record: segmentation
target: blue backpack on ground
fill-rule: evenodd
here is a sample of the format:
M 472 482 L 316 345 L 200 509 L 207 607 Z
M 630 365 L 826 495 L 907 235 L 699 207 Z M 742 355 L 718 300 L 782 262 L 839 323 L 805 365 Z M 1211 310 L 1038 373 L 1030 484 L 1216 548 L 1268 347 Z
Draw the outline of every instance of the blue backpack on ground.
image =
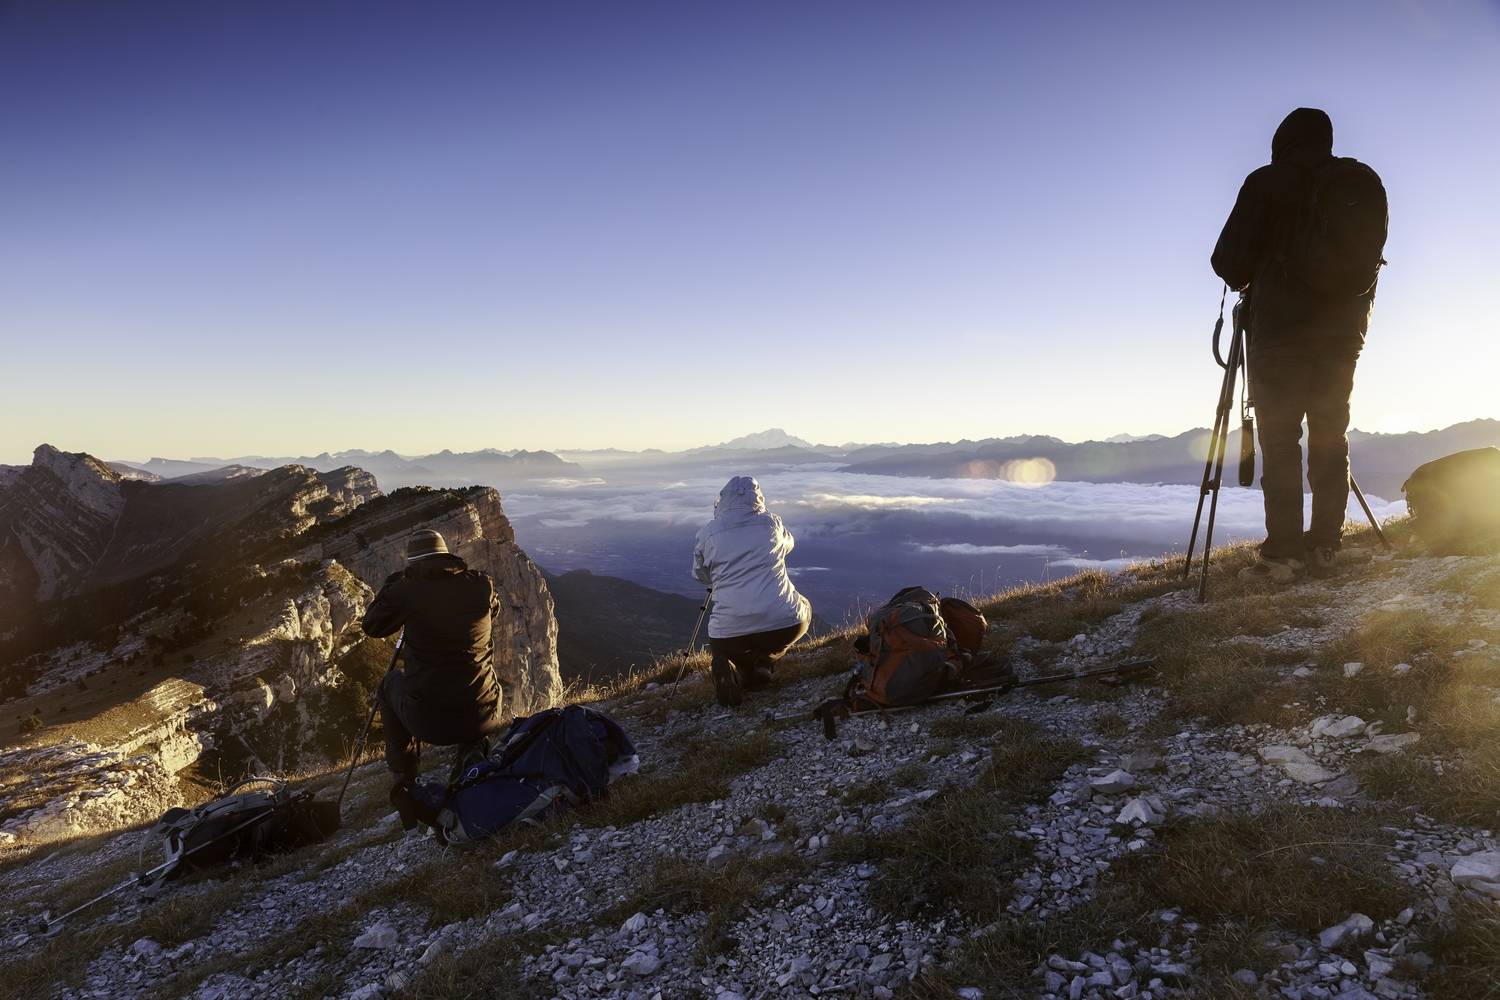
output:
M 600 798 L 615 779 L 638 770 L 640 760 L 629 737 L 613 719 L 598 711 L 575 705 L 549 710 L 516 720 L 488 758 L 469 766 L 456 782 L 446 785 L 434 782 L 398 785 L 390 795 L 407 829 L 419 822 L 433 827 L 445 841 L 473 841 L 492 835 L 512 823 L 536 824 L 553 813 Z

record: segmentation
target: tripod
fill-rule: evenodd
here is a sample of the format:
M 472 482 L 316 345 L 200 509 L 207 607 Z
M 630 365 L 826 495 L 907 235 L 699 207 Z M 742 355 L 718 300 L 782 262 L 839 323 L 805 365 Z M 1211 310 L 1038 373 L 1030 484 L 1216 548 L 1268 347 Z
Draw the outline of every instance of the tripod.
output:
M 1236 383 L 1239 374 L 1245 371 L 1247 392 L 1241 403 L 1242 433 L 1241 485 L 1253 484 L 1253 422 L 1250 414 L 1253 404 L 1248 395 L 1248 377 L 1244 352 L 1245 326 L 1248 321 L 1248 296 L 1243 292 L 1232 310 L 1232 337 L 1227 359 L 1220 356 L 1220 340 L 1223 324 L 1223 307 L 1227 292 L 1226 286 L 1213 335 L 1213 349 L 1215 360 L 1224 371 L 1214 425 L 1211 435 L 1189 547 L 1184 566 L 1184 580 L 1191 576 L 1193 554 L 1203 513 L 1204 500 L 1211 496 L 1198 594 L 1199 602 L 1205 601 L 1212 536 L 1215 522 Z

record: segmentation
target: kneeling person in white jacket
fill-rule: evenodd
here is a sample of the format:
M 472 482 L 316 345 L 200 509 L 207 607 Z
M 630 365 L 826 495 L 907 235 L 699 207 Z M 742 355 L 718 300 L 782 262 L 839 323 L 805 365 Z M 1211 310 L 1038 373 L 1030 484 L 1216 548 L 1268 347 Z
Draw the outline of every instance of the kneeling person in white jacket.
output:
M 693 567 L 694 577 L 711 588 L 713 604 L 708 630 L 716 697 L 720 705 L 735 706 L 742 702 L 741 690 L 762 687 L 771 681 L 773 662 L 807 632 L 811 615 L 809 602 L 798 593 L 788 577 L 784 559 L 795 543 L 779 517 L 769 512 L 757 481 L 750 477 L 735 477 L 722 489 L 715 507 L 715 517 L 700 529 L 696 537 Z

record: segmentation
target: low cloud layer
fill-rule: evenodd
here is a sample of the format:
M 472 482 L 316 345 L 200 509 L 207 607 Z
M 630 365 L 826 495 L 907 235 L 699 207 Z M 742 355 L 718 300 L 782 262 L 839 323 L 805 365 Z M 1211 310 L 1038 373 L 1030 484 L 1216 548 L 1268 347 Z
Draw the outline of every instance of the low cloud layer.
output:
M 913 582 L 944 591 L 977 592 L 1088 567 L 1118 569 L 1132 561 L 1185 549 L 1198 496 L 1197 487 L 1059 482 L 1032 486 L 1000 480 L 937 480 L 834 473 L 833 467 L 755 470 L 771 509 L 783 518 L 799 542 L 789 561 L 799 585 L 830 618 L 842 619 L 847 608 L 879 600 Z M 680 480 L 587 479 L 534 482 L 535 491 L 507 493 L 504 501 L 522 546 L 542 565 L 554 571 L 581 568 L 623 576 L 654 587 L 695 595 L 699 590 L 688 574 L 694 532 L 712 516 L 714 502 L 725 481 L 742 470 L 725 467 L 713 476 Z M 1226 487 L 1221 493 L 1215 529 L 1216 542 L 1262 537 L 1263 512 L 1259 490 Z M 1369 497 L 1373 510 L 1382 518 L 1405 512 L 1405 504 Z M 1364 518 L 1351 498 L 1350 518 Z

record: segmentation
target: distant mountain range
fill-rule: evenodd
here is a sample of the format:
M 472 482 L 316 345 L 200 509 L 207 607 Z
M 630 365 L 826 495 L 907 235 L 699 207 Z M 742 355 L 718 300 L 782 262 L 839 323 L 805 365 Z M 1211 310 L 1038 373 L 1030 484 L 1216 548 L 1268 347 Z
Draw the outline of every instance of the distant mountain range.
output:
M 681 451 L 601 449 L 597 450 L 441 452 L 420 457 L 358 450 L 297 457 L 194 458 L 188 461 L 154 458 L 146 463 L 119 461 L 110 463 L 124 477 L 200 484 L 262 474 L 267 469 L 293 464 L 324 472 L 354 464 L 374 475 L 385 490 L 411 485 L 452 486 L 478 484 L 506 486 L 524 481 L 632 471 L 671 473 L 729 471 L 749 473 L 792 466 L 824 464 L 846 473 L 933 478 L 1017 479 L 1027 481 L 1050 477 L 1065 481 L 1194 484 L 1201 481 L 1209 429 L 1199 427 L 1174 436 L 1121 434 L 1102 441 L 1068 442 L 1044 434 L 924 444 L 811 444 L 776 427 L 715 445 Z M 1456 451 L 1500 444 L 1500 420 L 1480 419 L 1425 433 L 1381 434 L 1351 430 L 1351 464 L 1355 476 L 1365 491 L 1389 498 L 1398 497 L 1405 478 L 1420 464 Z M 1227 465 L 1233 467 L 1239 455 L 1239 430 L 1230 433 Z
M 387 489 L 408 485 L 457 486 L 479 484 L 490 485 L 546 475 L 577 475 L 582 469 L 550 452 L 518 450 L 508 452 L 491 449 L 459 454 L 446 449 L 436 454 L 406 457 L 389 450 L 374 452 L 357 450 L 298 457 L 243 456 L 229 459 L 196 457 L 186 461 L 156 458 L 144 463 L 116 460 L 109 463 L 125 477 L 186 482 L 186 477 L 197 477 L 198 484 L 257 474 L 287 465 L 298 465 L 321 472 L 354 465 L 372 474 Z

